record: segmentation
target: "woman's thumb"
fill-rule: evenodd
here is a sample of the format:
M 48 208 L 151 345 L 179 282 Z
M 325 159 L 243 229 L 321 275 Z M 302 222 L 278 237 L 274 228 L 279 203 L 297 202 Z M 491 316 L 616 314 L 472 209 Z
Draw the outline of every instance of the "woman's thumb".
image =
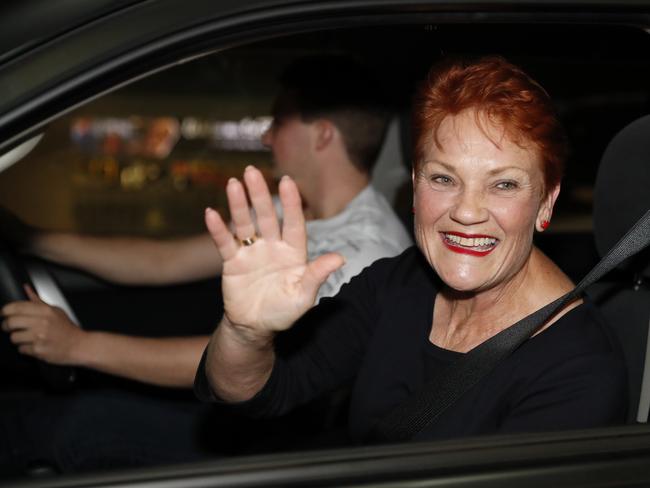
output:
M 315 294 L 322 283 L 326 281 L 330 274 L 340 268 L 345 264 L 345 260 L 342 255 L 335 253 L 328 253 L 318 257 L 307 265 L 307 270 L 303 278 L 303 287 L 307 290 Z

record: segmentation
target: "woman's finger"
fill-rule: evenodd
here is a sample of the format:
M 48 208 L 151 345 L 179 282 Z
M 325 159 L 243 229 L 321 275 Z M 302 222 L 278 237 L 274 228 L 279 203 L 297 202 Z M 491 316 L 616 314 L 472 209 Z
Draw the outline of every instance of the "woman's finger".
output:
M 231 215 L 231 220 L 234 227 L 236 236 L 240 241 L 255 236 L 255 228 L 251 216 L 250 210 L 243 185 L 235 178 L 231 178 L 228 182 L 226 189 L 229 207 Z
M 236 253 L 239 247 L 232 234 L 226 225 L 218 212 L 211 208 L 206 208 L 205 213 L 205 220 L 206 226 L 223 260 L 231 259 Z
M 342 255 L 335 253 L 328 253 L 320 256 L 308 264 L 306 271 L 302 279 L 302 285 L 306 292 L 310 294 L 316 295 L 320 286 L 326 281 L 329 275 L 345 264 L 345 260 Z
M 261 172 L 256 168 L 252 166 L 248 166 L 244 173 L 244 179 L 248 193 L 256 215 L 257 223 L 261 236 L 262 237 L 269 240 L 279 240 L 280 236 L 280 230 L 277 217 L 268 187 Z
M 279 185 L 279 194 L 283 209 L 282 239 L 294 248 L 304 248 L 306 253 L 307 236 L 306 235 L 305 222 L 300 195 L 294 181 L 289 176 L 283 176 Z

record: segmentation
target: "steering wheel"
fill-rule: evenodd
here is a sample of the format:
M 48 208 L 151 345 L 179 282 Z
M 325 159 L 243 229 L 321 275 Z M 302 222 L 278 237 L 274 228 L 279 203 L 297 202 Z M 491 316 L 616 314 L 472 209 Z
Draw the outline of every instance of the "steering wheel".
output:
M 50 305 L 58 307 L 64 310 L 75 324 L 79 325 L 78 320 L 53 277 L 41 263 L 35 262 L 25 265 L 23 261 L 6 242 L 0 241 L 0 307 L 9 302 L 16 301 L 29 300 L 22 285 L 30 284 L 43 300 Z M 35 362 L 39 375 L 49 387 L 58 391 L 69 390 L 76 381 L 76 373 L 73 367 L 54 365 L 31 358 L 22 359 Z

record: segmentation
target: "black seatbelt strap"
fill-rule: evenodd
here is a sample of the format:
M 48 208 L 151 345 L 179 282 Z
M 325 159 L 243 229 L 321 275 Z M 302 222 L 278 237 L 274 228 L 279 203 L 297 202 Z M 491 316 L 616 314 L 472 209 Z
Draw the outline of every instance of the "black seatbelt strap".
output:
M 445 367 L 412 396 L 393 410 L 380 421 L 374 432 L 376 438 L 382 440 L 397 441 L 411 439 L 421 431 L 433 424 L 446 409 L 490 372 L 502 360 L 508 356 L 535 333 L 549 319 L 566 305 L 580 296 L 585 289 L 620 264 L 626 259 L 638 253 L 650 244 L 650 209 L 619 241 L 581 281 L 573 290 L 502 331 Z

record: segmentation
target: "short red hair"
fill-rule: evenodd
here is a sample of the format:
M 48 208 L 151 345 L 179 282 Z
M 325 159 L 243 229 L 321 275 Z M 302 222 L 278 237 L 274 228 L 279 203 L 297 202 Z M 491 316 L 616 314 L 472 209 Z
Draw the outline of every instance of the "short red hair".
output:
M 414 139 L 414 155 L 416 167 L 425 160 L 427 151 L 432 142 L 441 148 L 437 132 L 443 120 L 448 116 L 456 115 L 468 109 L 475 110 L 479 128 L 485 119 L 502 127 L 511 140 L 522 147 L 532 146 L 538 150 L 542 160 L 546 192 L 560 182 L 567 151 L 567 143 L 564 130 L 559 121 L 550 98 L 544 89 L 524 72 L 501 57 L 489 56 L 472 62 L 462 61 L 449 61 L 433 66 L 427 79 L 421 86 L 415 101 L 413 121 Z

